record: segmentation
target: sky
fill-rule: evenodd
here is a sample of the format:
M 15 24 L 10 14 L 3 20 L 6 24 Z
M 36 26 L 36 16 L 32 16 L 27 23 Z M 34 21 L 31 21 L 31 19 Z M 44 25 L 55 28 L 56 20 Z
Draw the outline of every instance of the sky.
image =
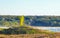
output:
M 57 15 L 55 14 L 60 15 L 59 12 L 60 14 L 60 0 L 0 0 L 0 15 L 30 15 L 28 14 L 33 15 Z

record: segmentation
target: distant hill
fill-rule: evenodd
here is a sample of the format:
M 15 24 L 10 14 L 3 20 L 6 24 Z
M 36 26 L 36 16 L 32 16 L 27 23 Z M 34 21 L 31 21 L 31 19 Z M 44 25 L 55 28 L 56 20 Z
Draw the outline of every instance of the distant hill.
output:
M 24 15 L 25 19 L 24 23 L 28 25 L 35 26 L 47 26 L 45 27 L 49 26 L 53 26 L 51 27 L 57 26 L 55 27 L 60 26 L 60 16 L 25 16 Z M 19 20 L 20 22 L 19 17 L 21 16 L 0 16 L 0 26 L 17 26 L 15 25 L 19 26 Z
M 29 16 L 31 17 L 28 16 L 26 17 L 25 18 L 25 23 L 28 24 L 32 25 L 33 26 L 53 26 L 51 27 L 55 26 L 58 27 L 56 26 L 60 26 L 60 16 Z

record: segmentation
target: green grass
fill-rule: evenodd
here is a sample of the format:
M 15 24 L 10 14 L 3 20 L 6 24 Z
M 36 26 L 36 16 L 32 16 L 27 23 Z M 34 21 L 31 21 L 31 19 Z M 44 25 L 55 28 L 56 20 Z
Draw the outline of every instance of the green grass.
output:
M 5 34 L 54 34 L 54 32 L 48 32 L 50 31 L 47 32 L 46 30 L 42 30 L 34 29 L 30 27 L 25 26 L 21 26 L 19 27 L 15 27 L 7 29 L 3 29 L 5 30 L 1 31 Z
M 26 26 L 22 26 L 18 27 L 15 27 L 7 29 L 0 28 L 0 30 L 2 33 L 3 34 L 54 34 L 54 32 L 51 32 L 47 30 L 43 30 L 39 29 L 41 30 L 37 29 L 34 29 L 30 27 Z
M 0 31 L 4 30 L 4 28 L 0 28 Z

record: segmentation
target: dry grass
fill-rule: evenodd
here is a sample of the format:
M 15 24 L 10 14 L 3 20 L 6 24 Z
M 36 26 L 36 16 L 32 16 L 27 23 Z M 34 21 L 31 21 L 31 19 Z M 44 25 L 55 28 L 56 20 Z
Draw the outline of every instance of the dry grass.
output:
M 60 35 L 55 35 L 57 34 L 53 35 L 49 34 L 50 35 L 46 34 L 25 34 L 13 35 L 8 35 L 0 34 L 0 38 L 60 38 Z

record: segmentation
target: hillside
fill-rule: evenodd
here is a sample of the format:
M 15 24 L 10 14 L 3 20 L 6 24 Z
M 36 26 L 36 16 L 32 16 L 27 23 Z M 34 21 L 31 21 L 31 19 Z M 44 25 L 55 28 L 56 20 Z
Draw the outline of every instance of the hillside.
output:
M 55 33 L 47 30 L 40 30 L 42 29 L 38 30 L 40 29 L 35 29 L 30 27 L 24 26 L 20 26 L 22 27 L 15 27 L 7 29 L 0 30 L 0 34 L 53 34 Z
M 49 26 L 53 26 L 52 27 L 56 26 L 56 27 L 60 26 L 60 16 L 24 16 L 25 20 L 24 19 L 24 24 L 30 25 L 33 26 L 47 26 L 45 27 Z M 0 26 L 19 26 L 19 24 L 20 18 L 19 20 L 20 16 L 0 16 Z

